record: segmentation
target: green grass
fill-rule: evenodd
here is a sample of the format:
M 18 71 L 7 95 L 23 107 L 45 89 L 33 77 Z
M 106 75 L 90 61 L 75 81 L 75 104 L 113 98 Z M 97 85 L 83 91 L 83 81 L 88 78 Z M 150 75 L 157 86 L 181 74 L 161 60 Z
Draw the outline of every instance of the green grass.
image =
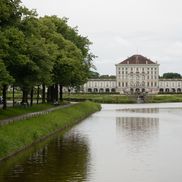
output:
M 12 108 L 14 107 L 7 108 L 7 110 L 0 109 L 0 120 L 5 119 L 12 117 L 17 116 L 24 114 L 33 112 L 40 111 L 48 109 L 55 106 L 52 105 L 50 104 L 36 104 L 31 107 L 24 108 L 20 106 L 18 107 L 16 107 Z
M 131 96 L 115 94 L 69 94 L 71 95 L 65 94 L 64 97 L 64 99 L 72 101 L 81 101 L 88 100 L 100 103 L 135 103 L 137 102 L 136 97 L 137 96 Z M 161 94 L 157 95 L 148 95 L 146 98 L 146 103 L 158 103 L 175 102 L 182 102 L 182 94 Z
M 148 102 L 153 103 L 160 103 L 175 102 L 182 102 L 182 94 L 166 94 L 162 95 L 158 95 L 150 96 L 149 95 Z
M 83 101 L 88 100 L 100 103 L 136 103 L 136 99 L 134 97 L 130 96 L 115 94 L 69 94 L 71 95 L 67 94 L 64 94 L 64 99 L 72 101 Z
M 12 154 L 12 153 L 20 150 L 27 146 L 28 146 L 46 136 L 58 130 L 59 129 L 63 129 L 70 126 L 79 121 L 85 118 L 92 113 L 97 111 L 101 108 L 99 104 L 94 103 L 90 102 L 84 102 L 69 107 L 67 108 L 63 108 L 52 112 L 48 114 L 36 117 L 19 122 L 12 123 L 8 125 L 6 125 L 0 128 L 0 158 L 6 157 L 8 155 Z

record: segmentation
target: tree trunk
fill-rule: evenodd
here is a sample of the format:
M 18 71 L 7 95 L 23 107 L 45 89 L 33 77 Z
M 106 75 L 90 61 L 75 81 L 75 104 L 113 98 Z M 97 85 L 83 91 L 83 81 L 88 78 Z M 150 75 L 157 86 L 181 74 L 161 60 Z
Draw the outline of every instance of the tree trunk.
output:
M 27 106 L 29 105 L 28 100 L 28 89 L 24 88 L 22 89 L 23 95 L 21 104 Z
M 31 95 L 30 105 L 32 106 L 33 104 L 33 98 L 34 92 L 34 88 L 32 86 L 31 92 L 30 96 Z
M 63 100 L 63 86 L 61 84 L 59 89 L 61 90 L 59 90 L 60 98 L 61 103 Z
M 55 84 L 54 89 L 54 101 L 57 102 L 58 102 L 58 84 Z
M 38 86 L 37 91 L 37 104 L 39 104 L 39 100 L 40 90 L 40 86 Z
M 54 103 L 54 85 L 52 85 L 51 88 L 51 102 Z
M 45 90 L 45 84 L 43 84 L 42 87 L 42 103 L 45 104 L 45 93 L 46 95 Z
M 47 102 L 50 103 L 51 101 L 51 87 L 49 85 L 47 92 Z
M 7 109 L 7 85 L 3 85 L 3 108 L 4 110 Z
M 15 105 L 15 86 L 13 84 L 13 108 Z

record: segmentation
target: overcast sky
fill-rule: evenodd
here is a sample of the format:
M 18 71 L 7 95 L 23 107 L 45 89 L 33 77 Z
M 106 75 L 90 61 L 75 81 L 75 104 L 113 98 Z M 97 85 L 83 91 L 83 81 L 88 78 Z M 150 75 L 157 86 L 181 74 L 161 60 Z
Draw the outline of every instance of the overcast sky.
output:
M 154 61 L 158 61 L 160 65 L 160 75 L 165 72 L 177 72 L 182 74 L 182 1 L 180 0 L 22 0 L 24 5 L 31 9 L 36 9 L 40 16 L 49 15 L 56 15 L 60 17 L 66 16 L 65 17 L 69 18 L 69 24 L 72 26 L 78 26 L 80 34 L 87 36 L 93 43 L 90 50 L 99 57 L 94 62 L 97 68 L 97 71 L 101 74 L 115 74 L 115 65 L 133 54 L 141 54 Z

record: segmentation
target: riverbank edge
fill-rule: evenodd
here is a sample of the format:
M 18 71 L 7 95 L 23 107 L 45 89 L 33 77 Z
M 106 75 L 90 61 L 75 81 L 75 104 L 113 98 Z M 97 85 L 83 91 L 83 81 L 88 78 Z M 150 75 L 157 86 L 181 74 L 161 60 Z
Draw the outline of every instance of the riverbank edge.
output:
M 138 103 L 137 100 L 138 99 L 131 96 L 123 96 L 121 97 L 117 96 L 117 97 L 110 95 L 109 96 L 101 95 L 101 98 L 96 98 L 98 97 L 93 95 L 92 99 L 86 96 L 84 97 L 86 98 L 72 97 L 68 98 L 64 98 L 65 100 L 75 102 L 82 102 L 88 100 L 92 102 L 94 102 L 102 104 L 134 104 Z M 162 95 L 151 95 L 147 96 L 143 103 L 147 103 L 145 104 L 152 103 L 171 103 L 182 102 L 182 96 L 181 94 L 177 95 L 179 94 L 169 95 L 166 94 Z
M 48 128 L 50 129 L 50 124 L 53 128 L 45 134 L 40 136 L 31 142 L 29 143 L 24 143 L 20 148 L 19 146 L 15 147 L 17 149 L 11 150 L 6 149 L 8 150 L 3 155 L 1 154 L 0 158 L 0 162 L 8 159 L 11 157 L 16 155 L 22 151 L 32 146 L 45 140 L 58 132 L 60 132 L 72 127 L 85 119 L 94 113 L 100 110 L 101 110 L 101 105 L 97 103 L 89 102 L 91 101 L 85 101 L 87 102 L 78 103 L 69 107 L 65 108 L 61 108 L 46 115 L 46 116 L 50 117 L 48 119 L 56 114 L 59 114 L 59 120 L 61 115 L 63 116 L 64 115 L 65 116 L 61 118 L 61 121 L 56 122 L 53 118 L 54 122 L 49 124 Z M 31 118 L 24 121 L 10 124 L 0 128 L 0 133 L 5 127 L 5 132 L 7 132 L 8 128 L 13 127 L 18 128 L 18 124 L 19 125 L 23 124 L 26 129 L 26 124 L 28 129 L 30 129 L 30 124 L 32 124 L 32 121 L 39 120 L 41 120 L 41 122 L 45 122 L 45 115 L 42 115 L 35 118 Z M 58 128 L 57 123 L 61 123 L 62 121 L 62 126 Z M 0 143 L 2 144 L 2 134 L 0 137 Z M 67 121 L 63 121 L 66 115 L 67 117 Z M 14 138 L 13 134 L 10 138 L 10 139 L 14 140 Z M 74 117 L 69 117 L 73 115 L 73 111 L 75 111 Z M 21 134 L 19 139 L 22 140 L 22 136 Z M 31 130 L 25 132 L 29 134 L 30 131 Z M 2 145 L 0 145 L 0 150 L 2 149 Z M 18 140 L 18 137 L 16 137 L 15 136 L 16 140 Z M 18 133 L 17 129 L 15 133 Z M 8 142 L 12 143 L 12 140 Z M 30 134 L 34 134 L 33 132 Z M 78 111 L 79 108 L 79 113 Z

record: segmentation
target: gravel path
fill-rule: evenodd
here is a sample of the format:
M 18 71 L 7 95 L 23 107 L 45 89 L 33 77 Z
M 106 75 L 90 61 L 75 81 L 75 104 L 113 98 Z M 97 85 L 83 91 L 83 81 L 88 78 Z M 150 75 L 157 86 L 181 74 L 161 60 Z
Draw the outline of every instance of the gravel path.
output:
M 72 105 L 74 104 L 67 104 L 69 105 L 57 106 L 46 110 L 30 113 L 29 113 L 22 115 L 9 118 L 8 119 L 0 120 L 0 126 L 2 126 L 15 122 L 20 121 L 31 118 L 36 116 L 43 115 L 47 114 L 53 111 L 57 110 L 61 108 L 66 108 L 71 106 Z

